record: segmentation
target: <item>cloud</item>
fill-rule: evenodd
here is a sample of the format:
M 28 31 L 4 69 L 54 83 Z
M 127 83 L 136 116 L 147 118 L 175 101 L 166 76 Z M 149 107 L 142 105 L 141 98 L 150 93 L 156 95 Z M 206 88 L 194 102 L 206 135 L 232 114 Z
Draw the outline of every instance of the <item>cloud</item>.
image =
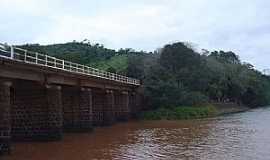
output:
M 153 50 L 167 43 L 177 41 L 189 41 L 195 43 L 201 48 L 231 50 L 237 52 L 243 60 L 255 64 L 259 69 L 270 68 L 268 61 L 270 58 L 268 43 L 270 36 L 269 23 L 270 14 L 269 10 L 270 6 L 270 2 L 266 0 L 259 0 L 255 1 L 251 0 L 242 1 L 226 0 L 215 1 L 213 0 L 191 0 L 187 1 L 181 0 L 146 0 L 128 1 L 114 0 L 88 1 L 80 0 L 76 1 L 50 0 L 45 1 L 31 0 L 0 0 L 0 21 L 5 25 L 0 26 L 0 36 L 2 40 L 11 43 L 44 43 L 42 44 L 65 42 L 75 40 L 82 40 L 86 38 L 92 41 L 104 44 L 105 46 L 113 48 L 134 48 L 140 50 Z
M 37 38 L 35 41 L 47 43 L 51 43 L 53 41 L 58 42 L 70 40 L 75 39 L 80 39 L 87 38 L 93 40 L 108 39 L 113 44 L 107 44 L 113 47 L 120 47 L 122 43 L 128 42 L 135 39 L 142 39 L 151 37 L 152 38 L 168 34 L 168 32 L 172 32 L 176 28 L 171 28 L 166 25 L 157 19 L 161 19 L 164 23 L 166 21 L 164 15 L 162 15 L 164 8 L 161 6 L 157 5 L 155 6 L 140 6 L 123 8 L 123 9 L 104 12 L 94 16 L 78 16 L 68 15 L 56 17 L 54 19 L 54 24 L 46 33 L 39 36 Z
M 10 15 L 15 16 L 21 16 L 21 14 L 26 15 L 34 15 L 39 16 L 37 15 L 42 15 L 42 13 L 46 14 L 49 13 L 50 9 L 51 9 L 49 1 L 43 0 L 45 1 L 33 0 L 0 0 L 0 4 L 1 12 L 8 14 L 10 17 Z

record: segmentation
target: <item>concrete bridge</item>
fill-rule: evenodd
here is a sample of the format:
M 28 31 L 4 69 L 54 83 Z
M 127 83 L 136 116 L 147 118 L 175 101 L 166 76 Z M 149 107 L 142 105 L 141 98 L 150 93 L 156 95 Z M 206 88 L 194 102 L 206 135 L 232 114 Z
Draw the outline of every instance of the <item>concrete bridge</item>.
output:
M 63 131 L 87 131 L 92 130 L 93 126 L 110 125 L 119 120 L 127 120 L 134 114 L 140 110 L 141 96 L 138 90 L 140 83 L 138 80 L 74 63 L 46 55 L 6 45 L 0 44 L 0 153 L 8 152 L 11 144 L 11 140 L 59 140 L 63 135 Z

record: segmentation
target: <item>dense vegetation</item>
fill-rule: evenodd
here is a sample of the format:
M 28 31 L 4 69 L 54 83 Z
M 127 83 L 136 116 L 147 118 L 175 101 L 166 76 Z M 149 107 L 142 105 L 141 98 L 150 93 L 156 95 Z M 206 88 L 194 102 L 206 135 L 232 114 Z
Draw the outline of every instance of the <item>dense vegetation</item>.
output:
M 214 106 L 208 105 L 210 106 L 202 107 L 184 107 L 186 106 L 170 107 L 164 108 L 162 107 L 157 109 L 153 111 L 146 111 L 141 114 L 141 118 L 147 120 L 160 120 L 164 119 L 169 120 L 177 120 L 190 119 L 194 119 L 210 117 L 214 116 L 218 114 L 218 112 Z
M 19 46 L 23 48 L 48 54 L 64 59 L 88 65 L 109 71 L 119 73 L 140 79 L 143 83 L 145 99 L 147 106 L 153 109 L 162 108 L 170 108 L 174 106 L 199 106 L 204 105 L 210 102 L 233 102 L 246 105 L 251 107 L 255 107 L 270 104 L 270 77 L 264 75 L 258 71 L 250 64 L 241 62 L 238 56 L 234 52 L 216 51 L 211 52 L 206 50 L 201 53 L 196 52 L 189 44 L 178 42 L 180 43 L 169 44 L 158 50 L 152 53 L 142 52 L 137 52 L 131 49 L 121 49 L 117 51 L 105 48 L 101 45 L 97 44 L 92 44 L 88 42 L 69 42 L 71 43 L 48 45 L 44 46 L 36 44 Z
M 183 43 L 177 43 L 168 45 L 159 51 L 160 57 L 150 69 L 146 75 L 145 86 L 145 92 L 147 97 L 149 97 L 151 106 L 158 106 L 199 105 L 210 101 L 221 102 L 233 102 L 247 105 L 251 107 L 261 106 L 269 104 L 270 96 L 270 81 L 269 77 L 263 75 L 250 64 L 244 63 L 241 62 L 236 54 L 232 52 L 216 51 L 212 52 L 206 51 L 202 54 L 197 53 L 194 50 Z

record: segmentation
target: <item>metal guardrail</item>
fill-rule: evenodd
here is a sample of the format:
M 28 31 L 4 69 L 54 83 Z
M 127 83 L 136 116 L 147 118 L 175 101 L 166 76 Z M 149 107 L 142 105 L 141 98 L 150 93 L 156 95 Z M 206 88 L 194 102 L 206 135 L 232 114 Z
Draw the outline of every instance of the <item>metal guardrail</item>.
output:
M 0 43 L 0 57 L 13 60 L 36 65 L 43 66 L 56 69 L 62 70 L 74 73 L 96 77 L 123 83 L 128 84 L 136 85 L 140 85 L 140 81 L 136 79 L 105 71 L 94 68 L 76 63 L 60 59 L 50 56 L 43 54 L 38 53 L 15 47 Z

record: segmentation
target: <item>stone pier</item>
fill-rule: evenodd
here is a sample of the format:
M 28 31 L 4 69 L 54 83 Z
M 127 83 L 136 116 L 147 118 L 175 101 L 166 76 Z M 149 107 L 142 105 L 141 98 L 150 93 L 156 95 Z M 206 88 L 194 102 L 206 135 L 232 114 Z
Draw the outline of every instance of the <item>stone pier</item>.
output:
M 105 101 L 106 97 L 105 99 L 105 94 L 106 94 L 103 90 L 99 89 L 94 89 L 93 92 L 93 125 L 96 126 L 103 126 L 104 124 L 104 113 L 105 103 L 106 105 Z
M 75 128 L 79 128 L 79 131 L 91 131 L 93 128 L 93 124 L 92 120 L 93 116 L 92 110 L 93 106 L 92 94 L 92 90 L 88 88 L 81 88 L 81 90 L 79 96 L 79 110 L 77 115 L 78 117 L 76 118 L 77 120 L 75 124 L 77 127 Z
M 11 131 L 11 119 L 10 115 L 11 103 L 11 87 L 12 83 L 10 82 L 5 81 L 3 82 L 0 81 L 0 154 L 9 152 L 10 151 Z
M 106 90 L 105 103 L 103 110 L 104 112 L 104 125 L 112 125 L 115 121 L 115 114 L 114 110 L 115 108 L 115 104 L 114 91 L 110 90 Z
M 16 81 L 13 87 L 13 97 L 11 111 L 12 122 L 11 131 L 12 138 L 16 140 L 50 140 L 61 139 L 62 135 L 63 113 L 62 108 L 61 86 L 47 85 L 37 83 L 29 81 Z
M 120 92 L 119 91 L 115 97 L 115 116 L 117 120 L 121 121 L 125 121 L 129 119 L 130 108 L 129 107 L 129 97 L 128 92 L 124 91 Z
M 130 115 L 131 117 L 135 117 L 136 115 L 136 93 L 135 92 L 131 92 L 129 95 L 129 103 Z
M 57 139 L 61 139 L 63 135 L 63 112 L 62 97 L 61 86 L 53 85 L 46 85 L 46 91 L 47 103 L 47 107 L 48 111 L 47 112 L 48 116 L 47 123 L 47 128 L 46 128 L 48 136 L 47 138 L 51 140 Z
M 93 106 L 92 95 L 92 90 L 88 88 L 81 88 L 69 86 L 65 86 L 63 89 L 63 102 L 64 120 L 63 125 L 64 123 L 64 129 L 68 131 L 74 131 L 78 132 L 83 131 L 88 131 L 92 130 L 92 121 L 93 115 L 92 110 Z

